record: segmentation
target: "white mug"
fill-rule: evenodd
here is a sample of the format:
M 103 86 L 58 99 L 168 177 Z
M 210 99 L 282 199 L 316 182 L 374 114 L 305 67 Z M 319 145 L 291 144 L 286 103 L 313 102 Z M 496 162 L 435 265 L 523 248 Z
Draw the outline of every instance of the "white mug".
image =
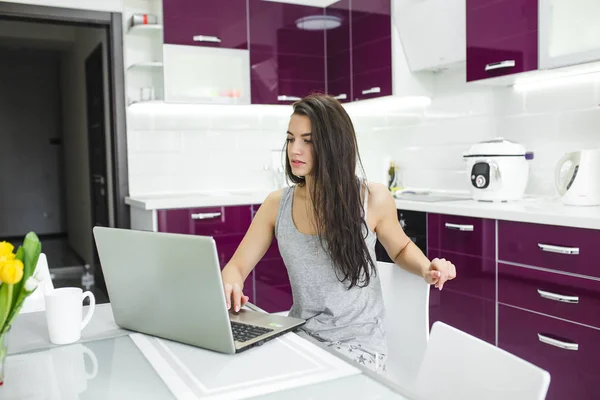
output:
M 53 344 L 67 344 L 77 342 L 81 337 L 81 332 L 90 321 L 95 309 L 95 296 L 89 291 L 83 292 L 81 288 L 72 288 L 59 288 L 45 294 L 46 316 L 50 340 Z M 83 300 L 89 296 L 90 304 L 86 317 L 82 320 Z

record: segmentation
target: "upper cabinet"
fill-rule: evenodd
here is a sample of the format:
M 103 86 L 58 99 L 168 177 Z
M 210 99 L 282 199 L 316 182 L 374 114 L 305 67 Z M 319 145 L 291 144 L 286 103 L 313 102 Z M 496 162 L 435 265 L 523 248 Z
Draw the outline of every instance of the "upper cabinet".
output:
M 473 81 L 530 71 L 538 69 L 538 0 L 466 0 L 466 37 L 467 81 Z
M 248 49 L 247 0 L 164 0 L 163 4 L 164 26 L 164 43 L 169 44 L 239 49 Z
M 165 101 L 175 103 L 250 104 L 250 98 L 247 8 L 249 0 L 163 0 L 164 35 L 163 56 L 164 70 L 164 93 Z
M 324 13 L 323 8 L 259 0 L 251 0 L 249 8 L 251 96 L 253 104 L 288 104 L 313 92 L 326 92 L 325 76 L 325 34 L 322 24 Z
M 353 99 L 352 91 L 351 48 L 351 32 L 350 23 L 351 15 L 350 0 L 342 0 L 326 8 L 326 16 L 332 25 L 332 28 L 325 30 L 327 49 L 327 89 L 329 94 L 335 97 L 341 102 L 347 102 Z
M 600 0 L 540 0 L 540 68 L 547 69 L 580 64 L 600 60 L 600 9 Z
M 390 95 L 392 94 L 392 53 L 391 30 L 391 0 L 351 0 L 351 36 L 352 58 L 352 84 L 353 100 L 359 100 Z
M 330 93 L 343 102 L 392 95 L 392 79 L 391 0 L 341 0 L 326 8 L 264 0 L 163 0 L 164 38 L 163 52 L 164 68 L 164 97 L 167 102 L 228 104 L 290 104 L 312 93 Z

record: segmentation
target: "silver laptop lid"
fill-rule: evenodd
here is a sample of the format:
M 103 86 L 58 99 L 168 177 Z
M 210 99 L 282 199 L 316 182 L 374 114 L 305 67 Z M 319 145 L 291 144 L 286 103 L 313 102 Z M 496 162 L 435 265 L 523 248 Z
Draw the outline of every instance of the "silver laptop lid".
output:
M 116 323 L 124 328 L 233 355 L 235 350 L 216 250 L 215 242 L 211 237 L 153 232 L 101 227 L 94 227 L 93 231 L 104 276 Z

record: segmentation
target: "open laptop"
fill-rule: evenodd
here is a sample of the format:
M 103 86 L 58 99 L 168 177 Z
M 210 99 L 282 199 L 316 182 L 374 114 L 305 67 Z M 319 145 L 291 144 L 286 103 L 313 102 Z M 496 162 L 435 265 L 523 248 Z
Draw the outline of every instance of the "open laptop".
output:
M 213 237 L 143 231 L 102 227 L 94 227 L 93 232 L 106 285 L 116 323 L 123 328 L 228 354 L 238 353 L 304 325 L 305 320 L 242 309 L 236 313 L 227 310 L 216 246 Z

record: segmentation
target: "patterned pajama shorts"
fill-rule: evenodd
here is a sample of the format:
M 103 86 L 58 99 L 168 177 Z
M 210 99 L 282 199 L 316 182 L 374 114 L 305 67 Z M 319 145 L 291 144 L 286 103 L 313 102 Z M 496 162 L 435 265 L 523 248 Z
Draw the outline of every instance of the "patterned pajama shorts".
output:
M 339 342 L 330 342 L 326 345 L 359 364 L 379 373 L 384 373 L 386 370 L 386 355 L 382 353 L 374 353 L 362 348 L 360 344 L 356 344 Z

